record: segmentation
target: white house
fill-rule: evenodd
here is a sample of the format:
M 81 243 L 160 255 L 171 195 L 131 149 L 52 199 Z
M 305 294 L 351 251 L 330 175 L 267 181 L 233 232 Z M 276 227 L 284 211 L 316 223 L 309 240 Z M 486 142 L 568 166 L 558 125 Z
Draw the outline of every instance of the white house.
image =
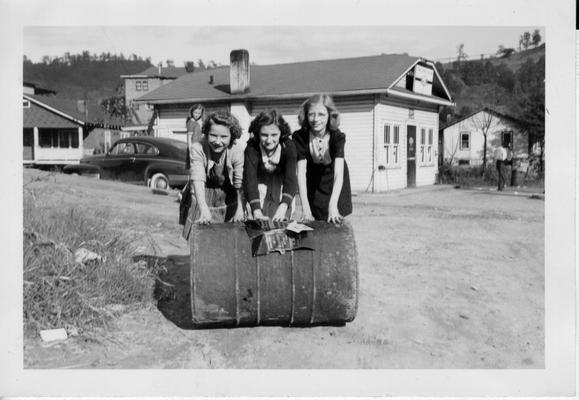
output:
M 346 160 L 349 166 L 352 189 L 359 191 L 384 191 L 409 187 L 434 184 L 438 168 L 438 113 L 441 106 L 454 104 L 452 98 L 431 61 L 420 58 L 397 54 L 259 66 L 249 64 L 249 54 L 244 50 L 231 51 L 231 66 L 185 75 L 135 100 L 152 105 L 158 113 L 155 128 L 155 135 L 185 139 L 185 120 L 188 108 L 197 103 L 202 103 L 208 112 L 218 109 L 228 109 L 239 118 L 247 139 L 247 129 L 252 118 L 265 109 L 275 108 L 281 112 L 294 131 L 299 128 L 297 116 L 301 102 L 317 92 L 331 94 L 341 115 L 341 129 L 346 135 Z
M 111 142 L 118 137 L 120 126 L 101 122 L 102 114 L 96 105 L 87 106 L 86 102 L 58 98 L 51 96 L 32 94 L 23 94 L 23 164 L 28 165 L 64 165 L 78 162 L 86 153 L 92 154 L 95 148 L 100 147 L 100 142 L 110 147 Z
M 521 128 L 522 123 L 515 118 L 488 108 L 483 108 L 462 118 L 441 127 L 441 133 L 443 153 L 443 161 L 455 165 L 466 165 L 477 166 L 482 165 L 484 144 L 486 134 L 487 161 L 493 161 L 496 148 L 500 146 L 502 142 L 512 144 L 513 156 L 519 158 L 526 158 L 532 150 L 528 134 Z

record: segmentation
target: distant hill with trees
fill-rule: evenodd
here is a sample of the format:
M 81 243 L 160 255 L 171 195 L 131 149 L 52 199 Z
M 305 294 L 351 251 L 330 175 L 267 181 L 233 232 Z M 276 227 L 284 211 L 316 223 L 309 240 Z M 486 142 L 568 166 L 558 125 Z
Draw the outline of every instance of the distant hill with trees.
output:
M 545 44 L 539 45 L 540 37 L 534 36 L 537 32 L 521 36 L 520 51 L 499 46 L 496 57 L 474 60 L 469 60 L 463 45 L 457 46 L 457 59 L 450 63 L 436 63 L 436 67 L 454 99 L 456 107 L 444 107 L 439 114 L 441 126 L 466 116 L 484 107 L 488 107 L 510 115 L 521 121 L 524 127 L 529 133 L 531 140 L 544 146 L 545 74 Z
M 44 56 L 41 62 L 35 63 L 24 56 L 23 61 L 23 81 L 34 83 L 43 88 L 54 90 L 57 97 L 71 99 L 85 99 L 99 102 L 103 99 L 116 95 L 122 83 L 121 75 L 139 73 L 152 66 L 150 57 L 144 59 L 134 54 L 128 57 L 109 53 L 91 54 L 86 50 L 79 54 L 66 53 L 61 57 L 52 57 Z

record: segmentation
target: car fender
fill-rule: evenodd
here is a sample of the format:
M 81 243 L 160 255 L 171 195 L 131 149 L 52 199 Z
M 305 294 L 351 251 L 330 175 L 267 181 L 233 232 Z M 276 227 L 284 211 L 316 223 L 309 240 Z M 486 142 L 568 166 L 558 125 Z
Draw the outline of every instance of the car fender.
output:
M 174 171 L 175 169 L 179 169 L 179 167 L 183 167 L 183 171 L 185 171 L 185 163 L 180 161 L 174 160 L 176 161 L 170 160 L 164 160 L 149 164 L 144 173 L 144 181 L 146 182 L 150 177 L 156 173 L 160 172 L 166 174 L 169 178 L 169 175 L 173 175 L 172 173 L 168 173 L 168 171 Z

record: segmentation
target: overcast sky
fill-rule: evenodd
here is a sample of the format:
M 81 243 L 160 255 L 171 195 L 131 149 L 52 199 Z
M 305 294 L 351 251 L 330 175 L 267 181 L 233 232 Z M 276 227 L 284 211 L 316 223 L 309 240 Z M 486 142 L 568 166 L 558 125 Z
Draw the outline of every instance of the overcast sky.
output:
M 169 59 L 173 60 L 176 66 L 182 66 L 185 61 L 209 60 L 228 65 L 230 50 L 243 48 L 250 52 L 250 61 L 262 65 L 322 59 L 342 58 L 393 53 L 407 53 L 412 56 L 418 56 L 437 61 L 447 61 L 449 57 L 456 56 L 458 44 L 463 43 L 465 51 L 471 59 L 496 52 L 499 45 L 517 48 L 520 35 L 524 32 L 539 29 L 544 40 L 545 36 L 543 28 L 538 26 L 499 27 L 429 27 L 343 26 L 327 27 L 303 26 L 208 26 L 194 27 L 172 26 L 139 26 L 115 27 L 111 26 L 61 27 L 50 26 L 34 27 L 24 26 L 23 51 L 26 56 L 34 61 L 40 61 L 43 56 L 63 56 L 66 51 L 75 54 L 87 50 L 92 53 L 109 52 L 128 56 L 134 53 L 142 58 L 151 57 L 153 64 Z

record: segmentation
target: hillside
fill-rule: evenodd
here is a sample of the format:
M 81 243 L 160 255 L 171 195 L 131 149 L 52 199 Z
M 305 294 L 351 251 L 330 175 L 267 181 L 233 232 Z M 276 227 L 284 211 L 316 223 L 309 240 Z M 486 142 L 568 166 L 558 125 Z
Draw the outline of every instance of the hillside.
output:
M 545 44 L 536 48 L 515 53 L 508 57 L 495 57 L 482 60 L 470 60 L 436 65 L 456 104 L 454 108 L 444 107 L 439 115 L 441 126 L 463 117 L 483 107 L 490 107 L 496 110 L 510 115 L 524 122 L 526 126 L 538 139 L 544 135 L 544 90 L 545 68 Z
M 73 99 L 87 99 L 91 101 L 97 101 L 117 94 L 117 90 L 122 84 L 121 75 L 139 73 L 152 66 L 150 58 L 144 59 L 134 56 L 127 60 L 123 55 L 119 56 L 107 54 L 91 55 L 86 51 L 79 55 L 71 55 L 67 53 L 64 57 L 58 57 L 53 59 L 45 58 L 43 62 L 33 63 L 24 56 L 23 69 L 23 81 L 36 84 L 40 87 L 56 91 L 56 96 L 60 98 Z

